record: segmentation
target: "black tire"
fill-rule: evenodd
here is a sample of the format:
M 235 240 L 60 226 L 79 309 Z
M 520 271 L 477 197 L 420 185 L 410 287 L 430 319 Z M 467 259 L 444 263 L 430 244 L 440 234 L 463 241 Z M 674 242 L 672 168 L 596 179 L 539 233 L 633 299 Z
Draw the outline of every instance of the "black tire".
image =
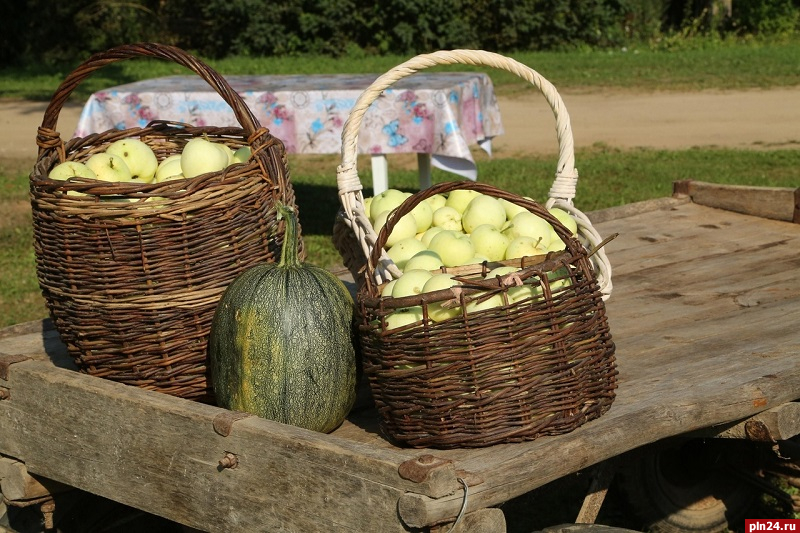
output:
M 744 442 L 725 440 L 698 440 L 685 441 L 677 445 L 632 456 L 630 462 L 624 461 L 617 479 L 617 485 L 633 511 L 641 521 L 644 530 L 662 533 L 715 533 L 727 530 L 732 524 L 740 523 L 760 492 L 734 473 L 732 467 L 754 471 L 758 451 Z

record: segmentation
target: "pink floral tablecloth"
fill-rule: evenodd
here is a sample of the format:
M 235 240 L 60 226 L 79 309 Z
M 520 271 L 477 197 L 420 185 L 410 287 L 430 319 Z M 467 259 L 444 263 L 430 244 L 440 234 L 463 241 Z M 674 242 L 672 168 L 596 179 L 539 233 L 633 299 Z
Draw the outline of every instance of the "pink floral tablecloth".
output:
M 491 154 L 491 138 L 504 133 L 500 113 L 490 78 L 484 73 L 439 72 L 414 74 L 397 82 L 374 102 L 364 117 L 359 134 L 359 152 L 366 154 L 419 153 L 432 155 L 432 165 L 475 179 L 476 173 L 470 145 L 479 145 Z M 341 134 L 344 123 L 359 96 L 378 76 L 359 75 L 225 76 L 228 83 L 240 94 L 259 122 L 285 143 L 287 152 L 324 154 L 341 153 Z M 78 138 L 107 130 L 146 126 L 153 119 L 169 120 L 197 125 L 238 126 L 232 110 L 204 80 L 196 76 L 173 76 L 142 81 L 110 88 L 94 93 L 83 108 L 75 134 Z

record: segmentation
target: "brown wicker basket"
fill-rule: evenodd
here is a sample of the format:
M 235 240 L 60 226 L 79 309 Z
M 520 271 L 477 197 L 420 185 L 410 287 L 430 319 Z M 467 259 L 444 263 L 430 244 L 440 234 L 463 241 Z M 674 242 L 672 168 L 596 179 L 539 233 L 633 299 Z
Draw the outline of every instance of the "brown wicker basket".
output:
M 435 448 L 474 447 L 527 440 L 568 432 L 608 411 L 615 397 L 616 379 L 615 349 L 607 322 L 604 299 L 610 294 L 610 270 L 601 240 L 588 218 L 572 205 L 577 176 L 568 114 L 554 88 L 534 71 L 507 58 L 489 52 L 456 50 L 418 56 L 378 78 L 357 102 L 343 131 L 343 161 L 337 171 L 342 209 L 334 228 L 334 241 L 358 283 L 358 307 L 361 315 L 360 336 L 364 367 L 386 436 L 404 445 Z M 359 123 L 371 101 L 396 80 L 432 65 L 458 63 L 493 65 L 518 74 L 540 88 L 556 114 L 560 156 L 550 200 L 544 206 L 489 185 L 467 181 L 446 182 L 414 194 L 392 213 L 382 230 L 376 234 L 367 217 L 356 168 L 356 145 Z M 380 295 L 386 283 L 403 275 L 387 255 L 384 245 L 396 222 L 427 197 L 459 189 L 471 189 L 516 203 L 550 223 L 565 244 L 565 251 L 499 263 L 522 268 L 516 272 L 489 280 L 482 277 L 498 264 L 484 264 L 446 269 L 461 281 L 462 286 L 398 299 Z M 422 320 L 390 330 L 386 317 L 399 309 L 420 306 Z M 578 223 L 579 235 L 574 237 L 546 208 L 558 205 L 572 214 Z M 461 312 L 443 321 L 430 320 L 430 305 L 458 307 Z M 479 311 L 466 311 L 469 301 L 500 297 L 501 304 Z M 530 287 L 530 297 L 516 300 L 508 294 L 522 286 Z
M 206 343 L 215 307 L 226 286 L 241 272 L 254 264 L 277 260 L 283 236 L 274 206 L 277 201 L 296 206 L 283 144 L 258 123 L 242 99 L 218 73 L 180 49 L 150 42 L 117 47 L 89 58 L 64 79 L 51 100 L 38 133 L 39 154 L 30 181 L 37 273 L 42 292 L 55 325 L 80 370 L 95 376 L 198 401 L 213 402 L 213 394 L 206 373 Z M 75 87 L 97 69 L 117 61 L 142 57 L 170 60 L 195 72 L 210 84 L 232 108 L 242 128 L 197 127 L 154 120 L 145 128 L 111 130 L 64 142 L 55 128 L 62 107 Z M 254 154 L 248 162 L 190 179 L 151 184 L 102 182 L 91 180 L 52 181 L 47 177 L 52 167 L 66 160 L 83 161 L 120 138 L 140 138 L 154 150 L 159 160 L 180 151 L 188 141 L 200 135 L 235 149 L 248 144 Z

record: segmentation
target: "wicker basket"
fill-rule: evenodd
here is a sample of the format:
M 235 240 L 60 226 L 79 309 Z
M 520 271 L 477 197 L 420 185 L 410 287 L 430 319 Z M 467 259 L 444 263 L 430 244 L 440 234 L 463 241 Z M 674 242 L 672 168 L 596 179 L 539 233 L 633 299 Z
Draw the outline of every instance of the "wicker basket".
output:
M 295 206 L 283 144 L 260 126 L 243 101 L 219 74 L 181 49 L 150 43 L 120 46 L 91 57 L 68 75 L 54 94 L 37 135 L 39 155 L 30 179 L 37 275 L 50 314 L 61 337 L 80 370 L 88 374 L 189 399 L 213 403 L 213 395 L 206 373 L 206 343 L 215 307 L 224 289 L 240 272 L 257 263 L 272 261 L 279 256 L 283 233 L 278 223 L 275 202 Z M 113 62 L 141 57 L 170 60 L 191 70 L 208 82 L 232 108 L 242 128 L 197 127 L 154 120 L 145 128 L 109 131 L 63 142 L 55 128 L 60 111 L 73 89 L 94 71 Z M 201 135 L 235 149 L 248 144 L 254 154 L 248 162 L 186 180 L 167 181 L 159 184 L 107 183 L 90 180 L 53 181 L 47 177 L 52 167 L 66 160 L 83 161 L 120 138 L 140 138 L 154 150 L 159 160 L 180 151 L 188 141 Z
M 386 436 L 399 443 L 417 447 L 474 447 L 527 440 L 568 432 L 606 412 L 614 401 L 617 370 L 604 302 L 610 293 L 610 270 L 600 237 L 586 216 L 571 205 L 577 179 L 569 118 L 555 89 L 534 71 L 505 57 L 487 52 L 458 50 L 418 56 L 383 75 L 358 100 L 343 131 L 343 161 L 337 172 L 342 208 L 334 228 L 334 242 L 358 282 L 358 306 L 361 317 L 360 336 L 364 367 Z M 390 217 L 380 233 L 376 234 L 367 217 L 356 168 L 357 132 L 362 118 L 371 101 L 396 80 L 429 66 L 454 63 L 489 65 L 514 72 L 541 89 L 556 114 L 560 152 L 556 178 L 546 206 L 485 184 L 463 181 L 442 183 L 410 196 Z M 445 269 L 461 280 L 461 287 L 401 298 L 382 297 L 381 292 L 386 283 L 403 275 L 383 249 L 396 221 L 429 196 L 468 188 L 516 203 L 549 222 L 566 245 L 563 252 L 502 262 L 522 270 L 489 280 L 482 277 L 498 264 L 485 264 Z M 420 306 L 423 320 L 390 330 L 386 317 L 398 309 Z M 578 222 L 579 234 L 575 237 L 547 210 L 554 205 L 569 211 Z M 457 316 L 436 322 L 430 319 L 430 305 L 460 308 Z M 484 310 L 467 311 L 468 302 L 494 298 L 502 303 Z M 518 298 L 520 286 L 529 289 L 529 297 Z

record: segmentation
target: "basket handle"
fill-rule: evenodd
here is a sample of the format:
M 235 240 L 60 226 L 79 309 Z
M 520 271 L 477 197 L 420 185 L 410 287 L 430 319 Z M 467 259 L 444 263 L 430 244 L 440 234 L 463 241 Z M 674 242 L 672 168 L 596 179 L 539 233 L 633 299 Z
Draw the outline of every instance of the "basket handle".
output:
M 256 132 L 260 130 L 266 133 L 266 129 L 262 128 L 239 94 L 235 92 L 224 78 L 209 66 L 190 54 L 176 47 L 154 43 L 137 43 L 115 47 L 100 53 L 94 54 L 81 64 L 66 77 L 55 92 L 45 112 L 42 124 L 39 128 L 37 136 L 37 144 L 39 148 L 39 158 L 49 149 L 57 149 L 63 152 L 64 143 L 55 129 L 62 108 L 75 88 L 95 71 L 109 64 L 123 60 L 142 57 L 149 57 L 172 61 L 193 71 L 206 81 L 232 108 L 237 120 L 249 138 L 253 137 Z
M 598 279 L 602 293 L 607 298 L 611 291 L 611 266 L 601 245 L 602 239 L 586 215 L 573 206 L 578 177 L 574 155 L 574 142 L 569 115 L 561 97 L 553 85 L 536 71 L 517 61 L 502 55 L 482 50 L 451 50 L 419 55 L 397 66 L 380 76 L 360 95 L 344 125 L 342 135 L 341 163 L 337 169 L 337 184 L 343 212 L 342 220 L 354 233 L 367 259 L 371 256 L 377 240 L 377 236 L 365 212 L 362 186 L 358 176 L 357 165 L 358 133 L 364 116 L 371 105 L 382 93 L 394 83 L 423 69 L 439 65 L 461 64 L 487 66 L 510 72 L 527 81 L 538 88 L 554 112 L 559 153 L 554 181 L 548 194 L 547 208 L 559 207 L 570 213 L 578 224 L 579 232 L 594 248 L 593 260 L 598 268 Z M 397 277 L 401 274 L 382 249 L 381 263 L 389 265 L 379 277 Z

